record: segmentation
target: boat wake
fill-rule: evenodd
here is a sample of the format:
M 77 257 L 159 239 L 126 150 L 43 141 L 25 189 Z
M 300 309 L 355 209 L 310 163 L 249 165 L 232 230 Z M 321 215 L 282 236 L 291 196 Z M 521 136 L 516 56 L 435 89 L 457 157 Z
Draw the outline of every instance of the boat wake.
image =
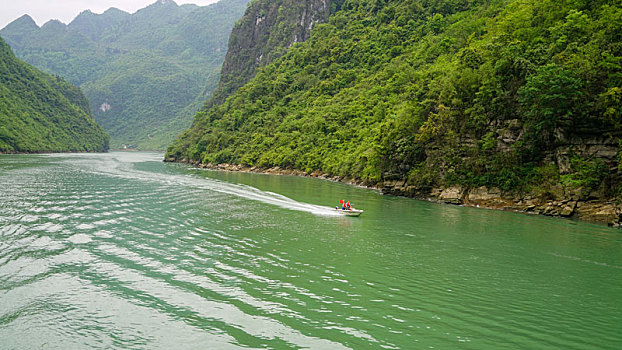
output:
M 333 209 L 335 208 L 296 201 L 291 198 L 269 191 L 263 191 L 248 185 L 232 183 L 209 178 L 186 175 L 165 174 L 139 170 L 134 167 L 134 163 L 154 160 L 161 161 L 161 158 L 146 158 L 143 156 L 127 153 L 112 155 L 94 163 L 92 158 L 82 162 L 84 170 L 88 172 L 121 178 L 161 183 L 166 185 L 181 186 L 221 193 L 276 206 L 286 209 L 310 213 L 321 216 L 342 216 Z M 97 159 L 102 159 L 100 154 Z

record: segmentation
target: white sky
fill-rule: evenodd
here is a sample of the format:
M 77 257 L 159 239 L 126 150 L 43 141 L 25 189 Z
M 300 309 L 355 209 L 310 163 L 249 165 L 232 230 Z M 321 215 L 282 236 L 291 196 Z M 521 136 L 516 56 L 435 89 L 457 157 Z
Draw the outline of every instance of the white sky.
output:
M 0 0 L 0 29 L 5 27 L 9 23 L 25 14 L 30 15 L 35 21 L 40 26 L 51 19 L 57 19 L 65 23 L 69 23 L 81 12 L 88 9 L 95 13 L 102 13 L 109 8 L 114 7 L 132 13 L 151 4 L 156 2 L 156 0 Z M 192 3 L 202 6 L 217 2 L 219 0 L 174 0 L 178 5 Z

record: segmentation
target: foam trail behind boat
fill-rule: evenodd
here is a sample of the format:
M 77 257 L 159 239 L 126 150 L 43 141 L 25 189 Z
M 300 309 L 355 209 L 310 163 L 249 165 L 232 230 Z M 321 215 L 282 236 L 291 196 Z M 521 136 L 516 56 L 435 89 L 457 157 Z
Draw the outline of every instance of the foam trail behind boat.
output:
M 138 170 L 133 167 L 134 159 L 131 154 L 124 154 L 120 155 L 115 155 L 102 161 L 98 159 L 95 163 L 92 159 L 73 159 L 72 161 L 84 164 L 85 171 L 112 176 L 130 179 L 139 179 L 145 181 L 157 182 L 168 185 L 177 185 L 184 186 L 227 194 L 272 205 L 291 210 L 307 212 L 315 215 L 330 216 L 341 216 L 332 209 L 334 208 L 299 202 L 288 197 L 275 193 L 267 191 L 263 191 L 248 185 L 230 183 L 214 179 L 185 175 L 160 174 Z M 93 167 L 94 162 L 97 166 Z
M 285 196 L 275 193 L 267 191 L 263 191 L 247 185 L 238 184 L 234 184 L 212 179 L 199 179 L 207 182 L 203 184 L 204 188 L 221 193 L 229 194 L 248 199 L 274 205 L 287 209 L 308 212 L 316 215 L 337 216 L 340 214 L 335 213 L 333 208 L 306 203 L 299 202 Z

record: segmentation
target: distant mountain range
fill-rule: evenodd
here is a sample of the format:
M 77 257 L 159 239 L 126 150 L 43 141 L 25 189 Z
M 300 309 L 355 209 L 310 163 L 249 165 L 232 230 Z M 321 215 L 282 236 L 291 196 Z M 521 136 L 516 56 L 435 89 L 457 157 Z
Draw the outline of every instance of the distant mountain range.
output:
M 108 149 L 108 136 L 94 120 L 85 97 L 79 89 L 60 78 L 42 72 L 15 57 L 9 46 L 0 37 L 0 153 L 31 152 L 102 152 Z
M 40 27 L 26 14 L 0 30 L 2 36 L 20 58 L 44 71 L 61 76 L 82 88 L 89 101 L 96 120 L 111 136 L 111 147 L 119 148 L 124 146 L 143 149 L 164 149 L 179 133 L 190 125 L 192 117 L 218 84 L 218 72 L 226 54 L 229 35 L 236 20 L 242 16 L 249 0 L 223 0 L 210 6 L 178 5 L 173 0 L 161 0 L 132 14 L 113 8 L 99 15 L 85 10 L 67 25 L 53 19 Z

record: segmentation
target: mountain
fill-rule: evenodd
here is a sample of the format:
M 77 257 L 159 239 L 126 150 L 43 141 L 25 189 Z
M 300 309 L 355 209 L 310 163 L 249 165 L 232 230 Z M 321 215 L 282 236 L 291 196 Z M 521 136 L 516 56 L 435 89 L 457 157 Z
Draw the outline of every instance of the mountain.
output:
M 115 8 L 111 8 L 100 15 L 94 13 L 89 10 L 84 11 L 77 16 L 68 26 L 69 30 L 71 30 L 80 33 L 85 36 L 94 41 L 99 41 L 107 31 L 120 25 L 124 22 L 130 20 L 131 16 L 130 14 L 121 10 Z
M 44 73 L 16 58 L 9 46 L 0 37 L 0 153 L 29 152 L 58 152 L 75 151 L 102 152 L 107 151 L 109 137 L 94 120 L 90 111 L 88 101 L 78 88 L 59 78 Z
M 39 28 L 35 22 L 31 17 L 27 15 L 23 15 L 6 26 L 3 30 L 14 33 L 13 38 L 13 42 L 21 42 L 25 40 L 39 31 Z
M 6 26 L 0 33 L 13 48 L 17 56 L 44 71 L 64 77 L 81 88 L 87 97 L 96 120 L 111 136 L 111 146 L 116 149 L 126 145 L 143 149 L 164 149 L 178 134 L 189 126 L 193 116 L 216 87 L 218 80 L 218 73 L 226 54 L 228 36 L 236 20 L 242 16 L 249 0 L 223 0 L 210 6 L 178 5 L 173 1 L 160 0 L 132 14 L 113 8 L 100 15 L 84 10 L 69 25 L 53 20 L 38 28 L 29 16 L 24 16 Z
M 294 43 L 306 41 L 309 37 L 311 30 L 316 24 L 326 22 L 330 14 L 336 10 L 341 1 L 329 0 L 302 1 L 296 0 L 277 0 L 275 1 L 255 1 L 250 4 L 243 17 L 237 22 L 230 35 L 227 53 L 222 69 L 218 87 L 208 105 L 223 103 L 226 97 L 248 82 L 254 76 L 257 69 L 268 64 L 282 56 Z
M 167 159 L 205 164 L 230 163 L 253 167 L 278 167 L 350 178 L 365 184 L 382 188 L 385 192 L 462 203 L 490 200 L 488 206 L 518 209 L 556 215 L 571 215 L 582 210 L 582 205 L 592 200 L 607 204 L 607 218 L 621 214 L 614 199 L 622 197 L 619 154 L 622 119 L 622 5 L 611 1 L 495 0 L 405 0 L 383 1 L 350 0 L 326 3 L 332 10 L 327 23 L 314 25 L 307 41 L 262 51 L 263 58 L 288 52 L 257 70 L 257 63 L 240 63 L 255 76 L 225 98 L 208 105 L 196 116 L 193 125 L 167 150 Z M 300 1 L 301 7 L 280 7 L 276 14 L 291 10 L 300 16 L 312 1 Z M 273 31 L 267 36 L 274 38 L 290 24 L 273 18 Z M 260 0 L 250 7 L 268 7 L 278 0 Z M 256 34 L 249 28 L 238 36 L 251 39 Z M 224 67 L 237 64 L 233 58 L 224 62 Z M 245 49 L 261 51 L 265 46 L 255 49 L 247 43 Z M 270 20 L 256 15 L 257 22 Z
M 243 16 L 235 25 L 229 38 L 227 54 L 221 70 L 218 86 L 211 97 L 203 106 L 201 110 L 195 117 L 193 126 L 176 140 L 167 153 L 167 159 L 190 159 L 184 154 L 187 149 L 192 147 L 198 142 L 202 135 L 203 127 L 200 123 L 203 115 L 210 109 L 223 103 L 225 99 L 251 80 L 255 75 L 258 69 L 283 56 L 293 44 L 307 40 L 313 27 L 318 24 L 328 21 L 329 16 L 338 9 L 343 0 L 308 0 L 304 1 L 290 0 L 274 0 L 270 1 L 252 1 Z

